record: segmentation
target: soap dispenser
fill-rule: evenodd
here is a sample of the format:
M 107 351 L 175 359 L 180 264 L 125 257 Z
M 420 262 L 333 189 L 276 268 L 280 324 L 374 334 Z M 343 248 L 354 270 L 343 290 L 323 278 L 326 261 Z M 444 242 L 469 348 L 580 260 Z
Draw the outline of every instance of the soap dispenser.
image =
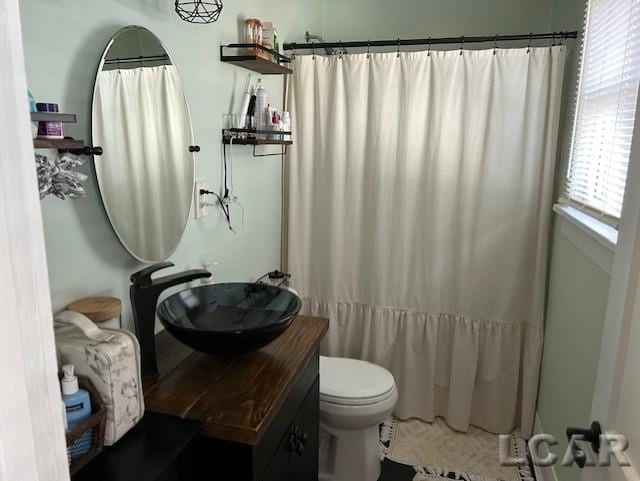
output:
M 74 365 L 68 364 L 62 367 L 63 375 L 61 383 L 63 401 L 65 405 L 68 425 L 71 428 L 90 417 L 91 413 L 91 405 L 89 393 L 85 390 L 79 388 L 78 379 L 74 372 L 75 370 Z
M 66 412 L 66 416 L 68 428 L 71 429 L 91 416 L 91 405 L 89 393 L 85 390 L 79 388 L 78 379 L 74 372 L 75 369 L 73 364 L 67 364 L 62 367 L 63 377 L 61 381 L 62 397 Z M 88 431 L 77 439 L 68 447 L 70 459 L 72 460 L 89 452 L 92 446 L 92 431 Z

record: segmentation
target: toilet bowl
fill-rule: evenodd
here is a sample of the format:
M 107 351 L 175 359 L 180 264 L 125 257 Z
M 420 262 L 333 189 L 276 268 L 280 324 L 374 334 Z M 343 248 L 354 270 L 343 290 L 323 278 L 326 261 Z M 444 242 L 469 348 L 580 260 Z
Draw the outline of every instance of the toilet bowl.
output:
M 393 376 L 386 369 L 371 363 L 354 359 L 336 358 L 320 356 L 320 481 L 376 481 L 380 474 L 379 424 L 389 417 L 397 401 L 398 395 Z

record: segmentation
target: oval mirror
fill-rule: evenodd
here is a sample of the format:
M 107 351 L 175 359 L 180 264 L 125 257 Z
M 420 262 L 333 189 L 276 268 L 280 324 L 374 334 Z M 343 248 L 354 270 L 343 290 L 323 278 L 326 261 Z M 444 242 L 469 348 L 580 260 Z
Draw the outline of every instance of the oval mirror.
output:
M 114 231 L 125 248 L 138 260 L 151 263 L 165 260 L 175 251 L 186 226 L 190 211 L 194 178 L 194 154 L 190 153 L 193 137 L 190 114 L 178 71 L 160 40 L 150 31 L 140 26 L 129 26 L 118 31 L 108 44 L 99 66 L 95 82 L 92 109 L 92 145 L 103 147 L 103 155 L 95 160 L 97 180 L 105 209 Z

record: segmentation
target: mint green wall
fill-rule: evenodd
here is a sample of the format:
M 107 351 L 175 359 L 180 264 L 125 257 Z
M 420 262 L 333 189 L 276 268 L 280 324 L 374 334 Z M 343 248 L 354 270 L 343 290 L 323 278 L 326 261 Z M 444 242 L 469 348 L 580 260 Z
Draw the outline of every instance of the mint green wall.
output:
M 120 28 L 129 24 L 139 24 L 155 32 L 167 47 L 181 73 L 192 115 L 196 142 L 203 147 L 196 161 L 197 178 L 205 178 L 214 189 L 220 186 L 222 114 L 228 112 L 232 97 L 244 86 L 247 70 L 219 62 L 219 44 L 237 41 L 239 20 L 254 16 L 275 22 L 282 39 L 301 39 L 306 29 L 319 29 L 321 16 L 319 0 L 246 0 L 226 2 L 221 20 L 211 25 L 192 25 L 179 20 L 168 0 L 20 0 L 28 84 L 37 100 L 59 103 L 62 111 L 78 113 L 78 124 L 69 126 L 66 133 L 90 141 L 90 104 L 95 70 L 107 41 Z M 245 226 L 237 235 L 229 232 L 216 209 L 210 209 L 210 215 L 202 220 L 191 219 L 177 251 L 171 258 L 178 268 L 202 267 L 203 262 L 219 261 L 214 277 L 219 280 L 250 280 L 280 265 L 281 195 L 281 166 L 278 157 L 252 158 L 248 147 L 237 147 L 234 151 L 234 181 L 236 193 L 245 210 Z M 115 236 L 103 211 L 92 172 L 86 199 L 72 201 L 47 198 L 42 203 L 51 290 L 54 309 L 59 310 L 75 299 L 96 295 L 113 295 L 126 301 L 125 323 L 129 325 L 128 293 L 129 275 L 142 266 L 123 249 Z M 266 78 L 266 88 L 277 106 L 281 106 L 283 76 Z
M 589 426 L 590 414 L 600 350 L 600 344 L 610 278 L 563 235 L 559 226 L 563 220 L 557 219 L 552 248 L 550 277 L 544 349 L 538 400 L 538 415 L 544 432 L 554 435 L 561 443 L 551 450 L 562 456 L 566 448 L 565 430 L 567 426 Z M 580 479 L 581 471 L 576 467 L 566 468 L 556 465 L 556 473 L 560 481 L 576 481 Z
M 594 390 L 610 277 L 594 263 L 561 232 L 562 219 L 556 217 L 551 252 L 547 312 L 545 326 L 545 338 L 537 409 L 540 423 L 545 432 L 553 435 L 561 442 L 551 450 L 562 457 L 566 448 L 565 430 L 567 426 L 587 426 L 590 422 L 590 413 Z M 558 171 L 558 188 L 564 176 L 571 138 L 573 101 L 575 94 L 579 53 L 579 44 L 570 52 L 565 79 L 563 116 L 561 124 Z M 555 0 L 552 21 L 552 30 L 581 30 L 585 7 L 585 0 Z M 556 465 L 556 475 L 560 481 L 579 481 L 582 473 L 578 468 Z
M 518 33 L 534 31 L 546 31 L 549 27 L 553 0 L 393 0 L 324 0 L 323 13 L 323 34 L 327 40 L 359 40 L 389 38 L 403 38 L 433 36 L 483 35 L 497 33 Z

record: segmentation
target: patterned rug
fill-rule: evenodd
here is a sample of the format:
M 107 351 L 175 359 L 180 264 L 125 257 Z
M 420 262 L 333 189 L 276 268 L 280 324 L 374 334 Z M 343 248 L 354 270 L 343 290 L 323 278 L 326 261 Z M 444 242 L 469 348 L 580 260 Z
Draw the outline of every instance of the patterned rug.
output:
M 448 427 L 443 419 L 437 418 L 432 424 L 417 420 L 402 421 L 392 418 L 381 425 L 381 456 L 384 460 L 383 471 L 380 481 L 431 481 L 439 478 L 464 481 L 535 481 L 533 471 L 529 463 L 515 467 L 501 466 L 498 459 L 498 436 L 474 427 L 466 433 L 457 432 Z M 526 440 L 513 433 L 510 440 L 511 456 L 528 458 Z

